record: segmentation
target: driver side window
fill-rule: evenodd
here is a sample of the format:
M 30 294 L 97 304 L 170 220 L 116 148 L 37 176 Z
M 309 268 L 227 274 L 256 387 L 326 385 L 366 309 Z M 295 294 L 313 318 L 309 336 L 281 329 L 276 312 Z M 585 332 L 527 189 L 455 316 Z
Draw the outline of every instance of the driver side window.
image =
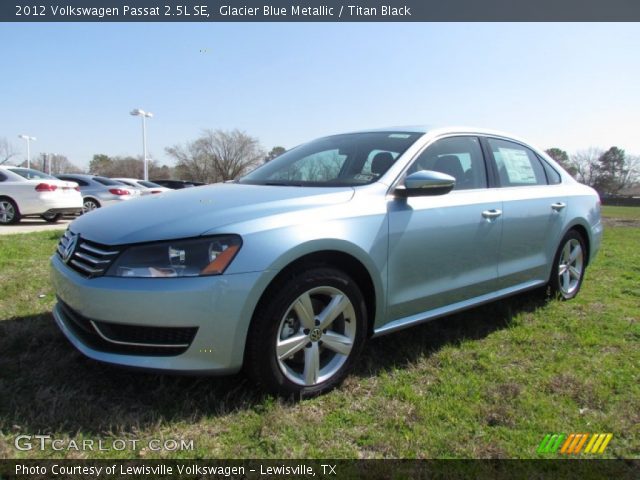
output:
M 466 136 L 458 137 L 450 137 L 438 140 L 430 146 L 417 157 L 407 172 L 407 175 L 422 170 L 430 170 L 447 174 L 455 178 L 456 182 L 454 190 L 487 188 L 487 178 L 484 160 L 478 137 Z

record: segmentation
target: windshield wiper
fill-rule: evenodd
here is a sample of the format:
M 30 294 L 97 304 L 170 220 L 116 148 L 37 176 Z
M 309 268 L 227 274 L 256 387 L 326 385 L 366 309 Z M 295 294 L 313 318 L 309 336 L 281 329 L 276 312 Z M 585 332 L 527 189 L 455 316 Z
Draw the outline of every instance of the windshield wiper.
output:
M 289 186 L 302 187 L 305 185 L 301 182 L 294 182 L 274 181 L 269 181 L 271 182 L 266 182 L 261 185 L 272 186 Z

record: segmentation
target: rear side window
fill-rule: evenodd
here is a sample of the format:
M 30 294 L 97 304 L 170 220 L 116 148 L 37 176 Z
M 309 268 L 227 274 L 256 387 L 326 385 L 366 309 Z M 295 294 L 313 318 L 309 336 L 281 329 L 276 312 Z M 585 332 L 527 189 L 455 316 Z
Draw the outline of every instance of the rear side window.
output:
M 122 184 L 132 187 L 137 187 L 133 182 L 122 180 L 116 180 Z
M 48 180 L 55 179 L 55 177 L 49 175 L 37 170 L 25 168 L 12 168 L 11 171 L 29 180 Z
M 7 178 L 5 174 L 4 176 L 4 173 L 0 172 L 0 182 L 2 182 L 6 181 Z
M 450 175 L 456 179 L 454 190 L 474 189 L 487 187 L 486 171 L 482 152 L 478 138 L 469 136 L 461 136 L 457 137 L 448 137 L 436 141 L 417 157 L 414 163 L 409 169 L 407 175 L 420 170 L 427 170 L 436 171 Z
M 77 178 L 70 177 L 59 175 L 58 178 L 65 181 L 75 182 L 80 186 L 88 186 L 88 182 L 84 180 Z
M 549 184 L 554 185 L 561 183 L 561 178 L 560 174 L 543 159 L 538 156 L 538 158 L 542 164 L 544 168 L 547 178 Z
M 98 176 L 92 178 L 94 180 L 99 183 L 106 186 L 121 186 L 124 184 L 123 183 L 104 177 L 96 177 Z
M 487 140 L 495 161 L 501 186 L 505 187 L 522 186 L 547 185 L 547 180 L 545 171 L 541 163 L 537 157 L 532 151 L 525 147 L 516 143 L 500 139 L 488 138 Z

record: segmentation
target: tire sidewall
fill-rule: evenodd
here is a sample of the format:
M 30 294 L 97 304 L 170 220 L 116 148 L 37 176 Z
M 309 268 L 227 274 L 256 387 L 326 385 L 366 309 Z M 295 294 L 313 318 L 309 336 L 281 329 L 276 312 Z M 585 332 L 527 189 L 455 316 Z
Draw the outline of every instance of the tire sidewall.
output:
M 41 216 L 46 222 L 51 223 L 57 223 L 60 219 L 62 216 L 62 214 L 57 214 L 50 216 L 44 215 L 44 214 Z
M 5 197 L 0 199 L 0 201 L 7 202 L 12 206 L 14 211 L 14 215 L 12 219 L 10 221 L 6 222 L 0 222 L 0 225 L 10 225 L 18 223 L 20 221 L 21 215 L 17 205 L 15 201 L 14 201 L 10 198 Z
M 555 296 L 563 300 L 569 300 L 575 298 L 579 292 L 586 272 L 587 258 L 587 253 L 583 237 L 576 230 L 569 230 L 562 239 L 556 253 L 554 260 L 550 284 L 552 292 Z M 562 252 L 566 244 L 573 239 L 577 240 L 580 244 L 583 254 L 583 266 L 580 278 L 576 289 L 570 294 L 565 294 L 560 287 L 559 274 L 559 265 Z
M 88 213 L 96 209 L 100 208 L 100 204 L 95 200 L 90 198 L 83 201 L 83 209 L 83 213 Z M 87 204 L 93 204 L 94 206 L 93 208 L 89 209 L 84 208 Z
M 325 267 L 319 267 L 303 271 L 271 290 L 273 296 L 267 298 L 265 303 L 261 302 L 258 308 L 264 308 L 264 312 L 257 312 L 249 336 L 249 369 L 253 372 L 252 376 L 268 390 L 277 394 L 289 396 L 311 397 L 328 391 L 340 384 L 349 371 L 359 355 L 366 337 L 366 308 L 363 296 L 355 282 L 347 275 L 336 269 Z M 282 318 L 295 300 L 306 291 L 322 286 L 329 286 L 339 289 L 348 296 L 354 308 L 356 319 L 356 333 L 353 347 L 349 356 L 338 372 L 326 381 L 310 387 L 301 386 L 288 379 L 281 370 L 276 357 L 276 342 Z

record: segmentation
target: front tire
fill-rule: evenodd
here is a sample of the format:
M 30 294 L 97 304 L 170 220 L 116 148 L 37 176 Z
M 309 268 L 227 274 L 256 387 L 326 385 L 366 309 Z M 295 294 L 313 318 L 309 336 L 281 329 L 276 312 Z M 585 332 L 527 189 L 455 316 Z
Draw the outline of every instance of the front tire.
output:
M 583 280 L 586 267 L 586 252 L 585 242 L 582 236 L 576 230 L 570 230 L 563 238 L 554 259 L 554 264 L 550 281 L 550 285 L 552 293 L 562 300 L 568 300 L 573 298 L 578 294 Z
M 45 214 L 41 215 L 42 220 L 43 218 L 46 222 L 51 223 L 57 223 L 60 219 L 62 216 L 62 214 Z
M 18 223 L 21 219 L 21 215 L 18 208 L 16 204 L 12 199 L 8 198 L 2 198 L 0 201 L 0 225 L 9 225 Z
M 366 307 L 362 294 L 354 281 L 342 271 L 326 267 L 315 267 L 301 272 L 275 285 L 268 293 L 265 301 L 259 303 L 249 332 L 245 365 L 248 374 L 269 392 L 285 396 L 308 397 L 324 393 L 339 385 L 352 367 L 362 349 L 366 336 Z

